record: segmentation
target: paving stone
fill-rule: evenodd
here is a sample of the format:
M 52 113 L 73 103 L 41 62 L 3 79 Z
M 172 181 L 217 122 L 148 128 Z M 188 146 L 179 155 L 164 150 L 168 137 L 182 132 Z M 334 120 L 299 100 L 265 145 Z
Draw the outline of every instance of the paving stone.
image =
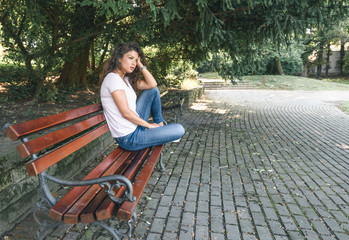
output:
M 209 217 L 208 213 L 200 212 L 197 213 L 196 223 L 197 225 L 204 226 L 209 226 L 209 222 L 208 217 Z
M 186 226 L 194 226 L 195 216 L 195 214 L 191 212 L 184 212 L 182 218 L 182 220 L 181 225 Z
M 277 235 L 286 236 L 286 233 L 282 224 L 278 221 L 268 221 L 268 223 L 270 227 L 271 231 L 274 234 L 272 235 Z
M 163 239 L 174 240 L 178 239 L 177 233 L 175 232 L 165 232 L 163 236 Z
M 271 233 L 268 228 L 269 227 L 261 226 L 257 226 L 256 229 L 257 229 L 257 233 L 259 237 L 259 239 L 264 240 L 272 240 L 273 238 Z
M 253 233 L 255 232 L 254 227 L 251 220 L 245 219 L 240 219 L 239 221 L 241 230 L 243 234 L 248 233 Z
M 209 239 L 209 231 L 207 226 L 196 226 L 195 237 L 195 239 L 201 239 L 206 240 L 204 239 Z
M 169 213 L 169 206 L 159 206 L 156 212 L 156 213 L 155 217 L 158 218 L 166 218 Z
M 149 234 L 146 239 L 149 240 L 161 240 L 161 235 L 156 233 L 149 233 Z
M 240 239 L 241 237 L 240 238 L 240 233 L 239 226 L 237 225 L 228 225 L 230 224 L 226 225 L 226 230 L 227 238 L 230 239 Z
M 183 226 L 182 225 L 180 231 L 179 235 L 179 239 L 188 240 L 192 240 L 194 234 L 193 230 L 194 231 L 193 227 Z
M 212 232 L 211 235 L 211 239 L 214 240 L 220 240 L 225 238 L 224 235 L 225 234 L 216 233 Z
M 252 218 L 254 222 L 255 225 L 258 226 L 267 226 L 266 218 L 265 218 L 264 214 L 257 212 L 252 212 Z
M 234 225 L 238 223 L 237 216 L 235 213 L 231 212 L 224 212 L 224 219 L 227 224 L 231 224 Z
M 174 232 L 178 232 L 179 228 L 179 223 L 180 225 L 181 219 L 179 218 L 169 217 L 167 222 L 165 226 L 163 227 L 165 227 L 165 231 Z
M 209 211 L 209 202 L 203 201 L 199 201 L 198 204 L 198 212 L 204 212 L 208 213 Z
M 156 220 L 155 218 L 151 225 L 151 232 L 158 233 L 162 233 L 163 229 L 165 225 L 165 219 L 161 219 L 157 218 Z

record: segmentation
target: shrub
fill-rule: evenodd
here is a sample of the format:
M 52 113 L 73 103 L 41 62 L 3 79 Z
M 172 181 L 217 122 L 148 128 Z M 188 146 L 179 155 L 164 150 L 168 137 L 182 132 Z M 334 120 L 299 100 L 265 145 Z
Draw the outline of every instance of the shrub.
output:
M 192 67 L 191 63 L 187 62 L 183 62 L 181 61 L 171 69 L 169 73 L 165 78 L 167 85 L 171 87 L 175 87 L 179 88 L 182 84 L 185 79 L 194 79 L 194 80 L 198 79 L 198 72 L 192 68 Z
M 9 83 L 14 82 L 19 83 L 27 80 L 28 78 L 26 69 L 24 66 L 20 66 L 12 64 L 0 64 L 0 82 L 3 83 Z

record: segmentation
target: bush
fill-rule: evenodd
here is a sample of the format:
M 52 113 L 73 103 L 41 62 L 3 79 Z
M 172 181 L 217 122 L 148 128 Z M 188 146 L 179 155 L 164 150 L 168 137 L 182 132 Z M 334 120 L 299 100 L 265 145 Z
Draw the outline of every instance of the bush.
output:
M 349 76 L 349 54 L 345 54 L 343 61 L 343 73 L 347 76 Z
M 198 73 L 197 71 L 193 69 L 191 64 L 187 62 L 180 62 L 172 68 L 169 73 L 165 78 L 165 80 L 168 86 L 173 87 L 179 88 L 182 84 L 184 80 L 188 79 L 192 79 L 197 80 L 198 78 Z
M 0 82 L 3 83 L 9 83 L 14 82 L 19 83 L 28 80 L 28 77 L 26 69 L 24 66 L 19 66 L 11 64 L 0 64 Z
M 29 84 L 26 82 L 22 82 L 18 83 L 18 82 L 13 81 L 8 83 L 10 84 L 5 86 L 6 89 L 7 87 L 7 91 L 6 93 L 7 97 L 6 97 L 8 101 L 15 101 L 27 99 L 32 96 L 33 96 L 35 89 L 35 87 L 34 86 Z
M 244 75 L 263 75 L 267 74 L 270 75 L 279 74 L 275 62 L 275 57 L 278 57 L 281 63 L 283 70 L 286 75 L 297 75 L 302 72 L 303 62 L 300 54 L 303 52 L 303 48 L 300 44 L 292 43 L 288 47 L 282 46 L 278 49 L 272 44 L 264 46 L 264 49 L 251 49 L 251 54 L 253 54 L 253 61 L 247 61 L 242 57 L 241 59 L 233 61 L 228 55 L 221 52 L 215 53 L 209 56 L 207 60 L 201 63 L 197 69 L 198 73 L 211 72 L 218 72 L 222 75 L 230 70 L 234 69 L 233 73 L 238 77 Z M 240 68 L 244 64 L 249 66 L 249 68 Z

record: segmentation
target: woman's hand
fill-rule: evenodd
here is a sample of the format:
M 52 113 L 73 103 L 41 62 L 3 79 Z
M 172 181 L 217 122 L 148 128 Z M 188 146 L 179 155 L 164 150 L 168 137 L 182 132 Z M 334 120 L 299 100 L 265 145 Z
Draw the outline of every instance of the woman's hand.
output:
M 150 129 L 151 128 L 155 128 L 160 127 L 160 125 L 156 123 L 149 123 L 148 129 L 149 128 Z
M 147 69 L 147 68 L 141 69 L 143 66 L 140 59 L 137 59 L 137 63 L 136 61 L 137 66 L 140 70 L 142 69 L 142 71 L 141 71 L 143 75 L 144 79 L 144 81 L 137 81 L 137 88 L 140 90 L 149 89 L 153 88 L 157 86 L 157 83 L 152 74 Z
M 141 69 L 143 67 L 143 63 L 142 65 L 140 58 L 139 60 L 138 58 L 136 63 L 138 68 Z

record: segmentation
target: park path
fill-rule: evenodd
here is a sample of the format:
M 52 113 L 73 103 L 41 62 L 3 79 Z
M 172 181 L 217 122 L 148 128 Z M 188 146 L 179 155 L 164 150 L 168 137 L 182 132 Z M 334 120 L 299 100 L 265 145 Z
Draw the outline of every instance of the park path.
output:
M 169 239 L 192 240 L 211 239 L 224 240 L 253 239 L 270 240 L 293 239 L 334 239 L 349 240 L 349 117 L 337 107 L 339 103 L 348 100 L 349 92 L 304 92 L 245 90 L 207 90 L 204 98 L 196 102 L 193 107 L 185 112 L 180 121 L 187 130 L 180 143 L 167 144 L 164 156 L 164 161 L 169 172 L 165 175 L 154 171 L 138 210 L 138 223 L 132 239 Z M 95 227 L 76 226 L 78 227 L 65 226 L 55 230 L 48 239 L 90 239 Z M 30 216 L 8 235 L 12 239 L 31 239 L 33 228 Z M 109 239 L 101 236 L 97 239 Z
M 206 98 L 196 103 L 190 111 L 181 119 L 187 130 L 187 134 L 179 145 L 171 145 L 164 158 L 168 160 L 167 167 L 172 170 L 169 176 L 159 178 L 151 194 L 152 200 L 146 209 L 150 212 L 145 214 L 148 224 L 147 239 L 234 239 L 348 239 L 349 221 L 349 116 L 345 114 L 337 107 L 340 102 L 349 101 L 349 92 L 317 92 L 254 90 L 212 90 L 206 92 Z

